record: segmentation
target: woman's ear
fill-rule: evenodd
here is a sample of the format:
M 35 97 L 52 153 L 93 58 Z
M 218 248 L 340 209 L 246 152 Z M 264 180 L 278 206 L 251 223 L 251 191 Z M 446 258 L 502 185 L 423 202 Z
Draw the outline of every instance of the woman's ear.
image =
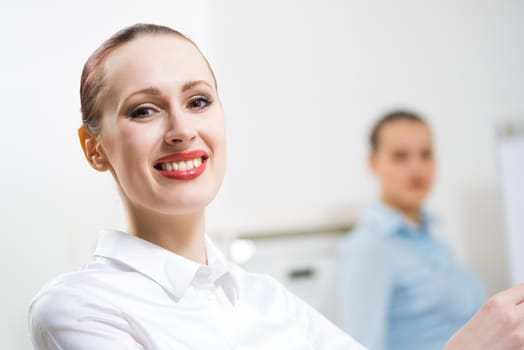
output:
M 371 151 L 369 154 L 368 159 L 368 165 L 372 172 L 376 174 L 377 170 L 376 169 L 376 158 L 377 156 L 375 151 Z
M 104 152 L 102 147 L 99 142 L 99 138 L 94 134 L 83 124 L 78 130 L 78 134 L 80 143 L 85 156 L 90 165 L 96 170 L 101 171 L 106 171 L 110 169 L 110 165 Z

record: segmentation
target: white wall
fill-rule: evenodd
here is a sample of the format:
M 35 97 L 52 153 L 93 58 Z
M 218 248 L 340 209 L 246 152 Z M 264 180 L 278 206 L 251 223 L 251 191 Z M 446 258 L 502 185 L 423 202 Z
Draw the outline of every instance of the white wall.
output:
M 105 2 L 27 1 L 0 5 L 0 41 L 3 45 L 0 60 L 0 91 L 3 131 L 0 141 L 0 155 L 3 162 L 0 190 L 1 233 L 3 240 L 0 262 L 2 271 L 0 338 L 5 349 L 30 349 L 25 326 L 27 304 L 43 282 L 88 260 L 98 229 L 106 227 L 126 228 L 118 197 L 108 174 L 97 174 L 85 163 L 74 133 L 80 122 L 78 88 L 81 68 L 88 55 L 104 39 L 123 26 L 144 20 L 174 26 L 193 37 L 208 55 L 219 79 L 219 89 L 228 118 L 229 144 L 229 167 L 225 185 L 209 213 L 209 231 L 226 232 L 345 221 L 352 208 L 369 200 L 377 190 L 364 165 L 366 133 L 374 118 L 390 106 L 415 107 L 431 119 L 437 134 L 440 165 L 438 184 L 430 203 L 444 222 L 438 233 L 453 247 L 460 259 L 482 274 L 492 291 L 507 286 L 507 278 L 495 157 L 494 126 L 499 119 L 523 117 L 524 59 L 524 3 L 520 1 L 316 1 L 157 1 L 142 2 L 120 1 Z
M 307 2 L 301 1 L 269 1 L 259 2 L 225 1 L 211 4 L 214 52 L 213 61 L 218 73 L 223 103 L 229 116 L 230 158 L 227 193 L 234 213 L 231 220 L 240 230 L 261 227 L 289 226 L 343 219 L 341 215 L 351 215 L 351 207 L 369 201 L 377 190 L 365 166 L 367 133 L 375 118 L 390 107 L 407 106 L 420 111 L 430 119 L 436 132 L 439 172 L 436 187 L 429 204 L 441 220 L 436 233 L 450 244 L 460 259 L 480 274 L 486 281 L 491 292 L 506 287 L 508 282 L 497 175 L 497 162 L 495 150 L 495 126 L 502 120 L 524 117 L 524 71 L 521 67 L 524 57 L 524 3 L 520 1 L 352 1 Z

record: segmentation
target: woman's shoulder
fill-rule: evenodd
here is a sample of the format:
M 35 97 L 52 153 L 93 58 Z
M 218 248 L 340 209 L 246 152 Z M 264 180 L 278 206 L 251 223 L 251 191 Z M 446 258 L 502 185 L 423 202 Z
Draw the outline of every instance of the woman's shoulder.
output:
M 375 251 L 379 250 L 383 252 L 393 249 L 396 243 L 392 236 L 380 234 L 373 230 L 373 228 L 366 225 L 359 224 L 342 236 L 339 245 L 339 250 L 343 252 L 354 252 L 371 250 Z
M 81 305 L 85 306 L 89 305 L 98 307 L 102 307 L 106 304 L 110 306 L 109 299 L 104 294 L 111 290 L 113 286 L 121 284 L 123 279 L 127 278 L 126 274 L 131 274 L 136 273 L 131 270 L 127 271 L 121 267 L 117 267 L 113 264 L 102 261 L 93 261 L 71 272 L 61 274 L 48 281 L 37 293 L 31 301 L 29 308 L 29 314 L 30 320 L 37 320 L 41 323 L 46 324 L 54 320 L 48 318 L 58 315 L 65 317 L 71 313 L 73 309 Z
M 134 272 L 130 269 L 126 270 L 124 266 L 118 266 L 113 262 L 107 261 L 103 259 L 97 259 L 78 268 L 72 271 L 60 274 L 47 282 L 44 285 L 34 298 L 36 298 L 42 294 L 51 293 L 55 293 L 58 291 L 85 290 L 97 286 L 97 284 L 114 279 L 126 272 Z
M 51 299 L 52 300 L 72 295 L 83 290 L 91 285 L 91 280 L 98 279 L 97 275 L 103 273 L 103 270 L 99 269 L 94 269 L 91 263 L 70 272 L 63 273 L 53 278 L 44 284 L 32 300 L 31 305 L 39 300 L 46 299 L 46 300 Z M 52 298 L 48 297 L 52 296 Z
M 139 289 L 140 285 L 134 289 L 130 288 L 125 282 L 134 272 L 103 261 L 94 261 L 72 272 L 62 274 L 54 278 L 44 285 L 31 301 L 28 312 L 28 327 L 33 344 L 37 344 L 37 349 L 78 348 L 83 339 L 92 338 L 101 343 L 105 342 L 104 334 L 112 334 L 113 338 L 106 338 L 107 342 L 118 336 L 127 341 L 132 328 L 126 319 L 122 317 L 122 304 L 127 301 L 126 292 Z M 135 276 L 134 281 L 146 280 Z
M 397 235 L 386 235 L 375 232 L 373 229 L 366 225 L 359 225 L 342 237 L 337 248 L 337 262 L 342 265 L 348 263 L 356 266 L 361 264 L 367 266 L 381 266 L 385 269 L 392 271 L 396 269 L 399 260 L 403 260 L 405 256 L 413 254 L 403 240 L 399 239 Z

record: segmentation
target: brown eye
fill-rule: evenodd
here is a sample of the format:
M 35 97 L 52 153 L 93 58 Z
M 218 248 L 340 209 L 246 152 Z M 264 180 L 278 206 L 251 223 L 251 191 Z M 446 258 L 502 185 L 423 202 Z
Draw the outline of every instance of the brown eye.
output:
M 408 156 L 407 152 L 399 151 L 398 152 L 394 152 L 392 155 L 392 158 L 396 161 L 400 162 L 405 161 L 408 157 Z
M 422 153 L 422 159 L 427 160 L 431 159 L 433 155 L 432 156 L 432 152 L 431 150 L 427 150 Z
M 190 99 L 187 105 L 188 109 L 193 109 L 200 110 L 205 108 L 211 104 L 211 103 L 210 99 L 204 96 L 199 95 L 194 97 Z
M 157 110 L 150 106 L 140 106 L 134 109 L 133 109 L 129 115 L 131 118 L 136 119 L 140 119 L 149 117 L 153 115 L 157 112 Z

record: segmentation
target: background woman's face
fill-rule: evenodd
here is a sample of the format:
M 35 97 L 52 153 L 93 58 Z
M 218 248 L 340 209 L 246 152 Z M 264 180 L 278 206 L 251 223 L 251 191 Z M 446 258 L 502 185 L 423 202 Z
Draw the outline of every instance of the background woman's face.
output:
M 401 209 L 411 210 L 420 208 L 432 185 L 434 177 L 435 169 L 431 131 L 425 124 L 415 121 L 400 119 L 383 125 L 379 132 L 378 139 L 378 147 L 371 156 L 370 165 L 378 177 L 381 185 L 382 197 L 387 203 Z
M 121 190 L 127 205 L 135 209 L 143 208 L 167 214 L 184 214 L 203 210 L 217 193 L 224 175 L 226 158 L 224 119 L 223 111 L 218 98 L 213 77 L 203 57 L 196 47 L 186 40 L 175 35 L 163 34 L 153 35 L 145 34 L 120 47 L 110 54 L 104 66 L 107 89 L 103 95 L 101 107 L 102 112 L 100 144 L 111 171 Z M 196 176 L 183 176 L 189 168 L 200 168 Z M 161 159 L 174 155 L 170 160 Z

